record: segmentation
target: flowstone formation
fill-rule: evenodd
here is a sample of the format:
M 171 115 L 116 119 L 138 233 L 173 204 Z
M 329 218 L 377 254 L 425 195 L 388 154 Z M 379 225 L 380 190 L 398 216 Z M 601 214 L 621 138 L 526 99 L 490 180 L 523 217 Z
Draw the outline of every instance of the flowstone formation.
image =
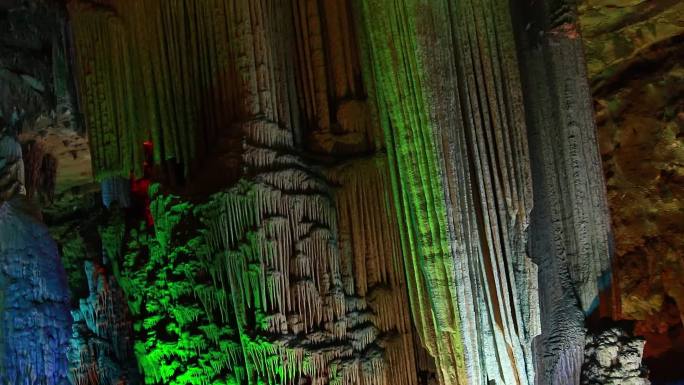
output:
M 328 14 L 328 32 L 354 31 L 355 25 L 345 7 L 323 6 L 313 1 L 225 1 L 171 3 L 148 0 L 141 2 L 72 2 L 69 9 L 73 17 L 81 87 L 97 177 L 105 181 L 107 196 L 119 195 L 109 177 L 142 174 L 143 142 L 151 141 L 153 171 L 159 179 L 188 178 L 191 184 L 206 177 L 193 166 L 211 160 L 213 178 L 223 180 L 222 191 L 210 198 L 194 197 L 196 202 L 152 188 L 150 225 L 128 226 L 117 273 L 134 317 L 135 350 L 147 383 L 354 384 L 417 384 L 415 353 L 400 243 L 384 158 L 380 153 L 361 160 L 352 157 L 383 146 L 365 101 L 354 37 L 324 53 L 320 48 L 322 14 Z M 305 119 L 297 104 L 300 96 L 310 104 Z M 330 85 L 322 66 L 331 66 L 336 85 Z M 321 157 L 320 162 L 301 155 L 307 148 Z M 134 123 L 151 118 L 144 133 Z M 289 53 L 299 51 L 300 72 Z M 152 77 L 158 79 L 153 87 L 143 87 Z M 179 54 L 190 49 L 198 53 L 191 57 Z M 184 106 L 185 112 L 172 110 L 173 105 Z M 336 150 L 345 156 L 328 159 Z M 94 32 L 105 38 L 92 42 Z M 337 109 L 325 105 L 336 99 Z M 125 92 L 134 100 L 120 99 Z M 115 72 L 127 67 L 132 73 Z M 303 40 L 294 38 L 306 30 Z
M 440 384 L 533 384 L 535 378 L 531 342 L 539 332 L 539 314 L 537 296 L 537 267 L 526 254 L 527 234 L 532 197 L 524 118 L 511 21 L 506 2 L 493 1 L 460 3 L 403 1 L 395 7 L 386 7 L 382 1 L 369 1 L 362 4 L 380 118 L 385 132 L 395 197 L 402 226 L 402 248 L 409 285 L 414 322 L 422 342 L 436 361 Z
M 103 231 L 106 247 L 114 261 L 114 268 L 119 282 L 127 298 L 133 320 L 134 352 L 144 377 L 144 383 L 177 385 L 192 384 L 244 384 L 244 366 L 230 309 L 223 309 L 228 313 L 222 313 L 214 306 L 216 299 L 227 295 L 210 282 L 204 261 L 209 250 L 202 234 L 201 225 L 193 216 L 192 206 L 187 202 L 181 202 L 178 197 L 158 195 L 152 190 L 152 211 L 155 225 L 151 228 L 143 221 L 129 229 L 113 220 Z
M 67 367 L 66 350 L 69 335 L 68 331 L 70 323 L 68 290 L 65 273 L 61 265 L 56 246 L 32 204 L 23 196 L 21 147 L 15 139 L 5 134 L 4 127 L 0 134 L 0 308 L 0 383 L 22 385 L 67 385 Z
M 599 305 L 610 307 L 610 296 L 601 297 L 601 292 L 611 284 L 612 237 L 594 121 L 583 53 L 574 2 L 554 1 L 531 4 L 521 1 L 517 10 L 518 46 L 523 82 L 534 195 L 534 205 L 530 227 L 530 254 L 539 267 L 541 322 L 542 333 L 535 345 L 538 384 L 576 384 L 579 380 L 585 341 L 585 318 L 597 311 Z
M 283 141 L 280 155 L 271 150 L 274 144 L 268 137 L 248 136 L 249 150 L 244 163 L 254 170 L 254 179 L 226 192 L 218 203 L 217 210 L 221 215 L 211 223 L 211 246 L 220 253 L 207 265 L 218 267 L 211 272 L 212 279 L 230 295 L 219 306 L 234 309 L 250 378 L 261 378 L 268 383 L 307 381 L 312 384 L 384 384 L 391 379 L 401 384 L 416 383 L 415 365 L 410 364 L 414 354 L 404 280 L 398 267 L 398 237 L 395 224 L 387 214 L 389 202 L 380 187 L 386 178 L 373 162 L 352 172 L 341 169 L 331 171 L 336 181 L 344 186 L 336 195 L 337 205 L 333 203 L 330 187 L 323 176 L 308 168 L 296 156 L 281 152 L 288 147 Z M 247 132 L 256 132 L 254 125 L 277 138 L 287 134 L 275 125 L 259 122 L 247 124 Z M 367 190 L 358 188 L 360 175 L 368 178 Z M 357 215 L 351 214 L 349 209 L 354 203 L 363 208 Z M 376 237 L 377 226 L 384 227 L 384 234 Z
M 572 7 L 562 2 L 545 2 L 531 12 L 505 0 L 465 1 L 377 0 L 182 0 L 74 0 L 69 2 L 80 103 L 89 134 L 95 177 L 102 183 L 105 206 L 115 199 L 126 206 L 124 226 L 101 233 L 134 319 L 135 352 L 147 384 L 416 384 L 436 380 L 441 384 L 577 384 L 584 356 L 585 318 L 596 309 L 602 291 L 610 281 L 610 248 L 607 211 L 588 88 Z

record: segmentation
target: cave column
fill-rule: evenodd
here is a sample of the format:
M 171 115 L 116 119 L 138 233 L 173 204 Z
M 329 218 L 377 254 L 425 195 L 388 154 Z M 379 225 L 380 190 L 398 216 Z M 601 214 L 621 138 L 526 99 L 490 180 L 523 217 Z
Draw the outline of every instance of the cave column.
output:
M 600 292 L 610 284 L 611 235 L 605 190 L 582 43 L 580 38 L 574 1 L 548 0 L 531 4 L 513 1 L 512 7 L 517 11 L 516 24 L 526 109 L 534 192 L 534 206 L 530 231 L 530 248 L 533 260 L 539 265 L 542 334 L 535 343 L 538 371 L 537 384 L 579 384 L 585 340 L 585 318 L 597 309 Z
M 388 8 L 383 0 L 358 1 L 363 17 L 380 118 L 384 129 L 396 204 L 399 208 L 405 267 L 410 290 L 413 318 L 422 342 L 435 360 L 441 384 L 532 384 L 535 378 L 530 341 L 539 331 L 537 296 L 537 267 L 526 254 L 527 232 L 532 196 L 525 122 L 510 11 L 507 1 L 401 1 Z

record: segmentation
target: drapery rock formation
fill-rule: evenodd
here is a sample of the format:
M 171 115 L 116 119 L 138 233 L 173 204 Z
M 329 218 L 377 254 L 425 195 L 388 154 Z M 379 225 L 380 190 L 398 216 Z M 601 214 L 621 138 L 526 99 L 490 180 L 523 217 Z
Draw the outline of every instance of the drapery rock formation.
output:
M 382 1 L 369 1 L 362 4 L 379 113 L 385 132 L 395 195 L 402 223 L 402 249 L 410 289 L 413 318 L 422 342 L 435 359 L 441 384 L 487 383 L 528 384 L 535 382 L 530 341 L 539 333 L 537 291 L 537 267 L 526 254 L 526 234 L 532 201 L 525 125 L 511 20 L 507 12 L 490 12 L 505 7 L 505 2 L 489 1 L 479 4 L 464 2 L 451 6 L 446 2 L 403 1 L 395 7 L 385 7 Z
M 381 1 L 334 2 L 324 5 L 312 1 L 173 3 L 148 2 L 71 2 L 79 88 L 98 177 L 143 175 L 144 142 L 151 141 L 157 176 L 178 185 L 211 177 L 222 186 L 238 183 L 216 209 L 217 218 L 202 218 L 211 230 L 211 250 L 220 257 L 208 263 L 223 315 L 231 305 L 245 358 L 246 381 L 279 381 L 304 375 L 315 383 L 330 381 L 332 361 L 355 359 L 369 363 L 362 370 L 336 361 L 342 382 L 382 381 L 387 359 L 373 358 L 368 346 L 383 346 L 382 332 L 408 333 L 406 318 L 394 316 L 394 324 L 384 321 L 388 298 L 400 299 L 403 285 L 397 266 L 403 265 L 414 327 L 435 364 L 441 384 L 485 383 L 528 384 L 535 383 L 535 356 L 531 342 L 545 324 L 549 330 L 537 346 L 543 356 L 539 377 L 558 384 L 579 376 L 584 340 L 584 317 L 595 307 L 609 267 L 607 218 L 586 82 L 581 62 L 549 68 L 549 81 L 563 80 L 556 93 L 546 94 L 529 85 L 531 105 L 548 110 L 565 108 L 580 120 L 526 117 L 517 58 L 519 49 L 541 66 L 541 54 L 518 46 L 508 2 L 463 3 L 404 1 L 391 7 Z M 354 192 L 357 176 L 338 174 L 336 160 L 386 148 L 387 160 L 362 166 L 380 178 Z M 385 238 L 365 234 L 377 226 L 364 215 L 349 215 L 351 201 L 357 211 L 370 198 L 377 203 L 368 218 L 389 217 Z M 533 180 L 542 195 L 531 256 L 527 256 Z M 527 122 L 534 140 L 572 139 L 563 152 L 553 153 L 553 143 L 541 143 L 530 157 Z M 548 30 L 569 39 L 565 49 L 577 54 L 579 45 L 565 25 L 554 20 Z M 320 165 L 332 171 L 322 174 L 298 153 L 308 150 L 321 157 Z M 360 320 L 369 305 L 379 319 L 366 326 Z M 202 175 L 201 164 L 211 164 L 219 175 Z M 543 278 L 540 312 L 537 277 L 538 264 Z M 565 168 L 559 176 L 542 172 L 556 167 Z M 262 340 L 273 344 L 265 350 L 252 345 Z M 311 365 L 299 363 L 306 356 L 317 357 Z M 569 179 L 572 189 L 555 187 Z M 371 193 L 375 182 L 386 192 Z M 278 363 L 290 369 L 276 375 Z M 376 294 L 386 285 L 390 294 Z M 296 357 L 282 363 L 284 355 Z M 392 348 L 382 349 L 391 358 Z
M 84 151 L 78 126 L 73 137 L 57 118 L 24 124 L 21 134 L 31 165 L 24 183 L 4 184 L 7 196 L 22 186 L 45 203 L 48 221 L 59 240 L 71 287 L 77 298 L 69 357 L 71 383 L 84 385 L 118 382 L 183 385 L 270 384 L 445 384 L 568 384 L 641 380 L 639 346 L 597 334 L 600 318 L 613 317 L 626 301 L 616 301 L 626 283 L 611 275 L 612 238 L 588 80 L 575 5 L 570 1 L 451 0 L 67 0 L 66 61 L 73 70 L 75 110 L 54 115 L 82 119 L 91 151 Z M 69 172 L 53 174 L 54 160 L 64 161 Z M 599 61 L 619 72 L 618 56 Z M 598 77 L 607 91 L 613 75 L 605 71 Z M 123 374 L 134 366 L 140 369 L 139 380 Z M 92 174 L 80 167 L 92 155 Z M 588 71 L 597 75 L 595 56 Z M 91 174 L 97 183 L 84 183 Z
M 539 4 L 521 4 L 518 13 L 518 36 L 525 94 L 534 196 L 534 206 L 530 233 L 532 258 L 539 264 L 542 334 L 535 346 L 539 371 L 537 381 L 541 384 L 572 384 L 578 382 L 583 359 L 585 318 L 598 308 L 600 290 L 606 289 L 610 284 L 612 238 L 597 142 L 581 41 L 578 28 L 575 7 L 572 2 L 558 1 Z
M 317 46 L 322 32 L 314 17 L 324 11 L 314 2 L 215 2 L 215 7 L 194 1 L 186 4 L 197 16 L 218 8 L 216 13 L 186 23 L 186 8 L 152 0 L 135 3 L 71 4 L 78 60 L 89 65 L 80 67 L 80 87 L 87 119 L 97 176 L 104 178 L 107 196 L 113 195 L 109 176 L 127 176 L 130 169 L 142 176 L 143 141 L 152 141 L 155 173 L 169 178 L 177 169 L 184 179 L 203 180 L 191 171 L 210 157 L 205 147 L 216 140 L 226 153 L 210 160 L 226 174 L 218 177 L 224 186 L 237 185 L 212 199 L 211 210 L 200 210 L 194 215 L 207 225 L 208 246 L 178 227 L 188 208 L 181 202 L 170 207 L 162 196 L 152 200 L 153 234 L 141 229 L 130 236 L 129 253 L 120 269 L 123 289 L 134 299 L 131 304 L 134 315 L 144 320 L 135 329 L 153 331 L 165 326 L 167 333 L 154 337 L 140 333 L 136 351 L 148 382 L 180 383 L 212 381 L 227 378 L 238 383 L 384 383 L 401 372 L 400 383 L 417 383 L 405 281 L 401 267 L 399 238 L 386 184 L 388 180 L 381 155 L 375 161 L 332 164 L 327 172 L 302 158 L 298 153 L 309 147 L 324 156 L 335 150 L 348 155 L 381 146 L 370 126 L 371 116 L 363 101 L 362 85 L 358 80 L 360 63 L 350 48 L 357 46 L 353 35 L 326 60 L 350 63 L 348 68 L 335 67 L 338 83 L 328 88 Z M 146 92 L 157 119 L 147 125 L 149 132 L 139 132 L 132 123 L 151 116 L 135 102 L 123 108 L 122 91 L 134 99 Z M 183 72 L 188 78 L 186 100 L 157 106 L 156 96 L 181 97 L 176 79 Z M 173 269 L 156 281 L 157 294 L 142 291 L 152 272 L 165 266 Z M 88 36 L 94 32 L 116 41 L 113 67 L 110 46 L 92 46 Z M 170 274 L 188 270 L 212 279 L 195 281 L 191 288 Z M 311 99 L 311 113 L 304 119 L 296 105 L 300 96 Z M 287 51 L 301 49 L 303 70 L 298 72 Z M 336 28 L 351 29 L 349 14 L 342 12 L 337 15 Z M 178 55 L 194 46 L 199 56 L 168 61 L 168 55 Z M 110 71 L 133 67 L 134 71 L 110 83 Z M 218 32 L 224 37 L 207 46 L 197 38 Z M 150 73 L 159 76 L 154 88 L 141 88 Z M 180 306 L 190 294 L 201 300 L 201 306 Z M 141 58 L 126 55 L 136 43 L 147 48 L 131 51 L 150 56 Z M 328 97 L 341 100 L 336 113 L 329 112 Z M 360 178 L 369 178 L 375 189 L 359 188 Z M 174 24 L 185 38 L 171 40 Z M 368 203 L 366 212 L 359 214 L 349 210 Z M 301 41 L 292 39 L 300 28 L 307 36 Z M 174 105 L 187 107 L 184 113 L 166 109 Z M 99 111 L 109 110 L 108 119 L 97 119 Z M 149 67 L 134 65 L 140 61 L 158 63 Z M 144 244 L 149 254 L 135 255 Z M 150 33 L 163 40 L 145 40 Z M 159 24 L 149 23 L 149 17 L 158 18 Z M 105 98 L 95 98 L 96 92 L 104 92 Z M 195 240 L 183 247 L 182 239 Z M 279 21 L 279 14 L 293 16 Z M 204 105 L 204 99 L 219 105 Z

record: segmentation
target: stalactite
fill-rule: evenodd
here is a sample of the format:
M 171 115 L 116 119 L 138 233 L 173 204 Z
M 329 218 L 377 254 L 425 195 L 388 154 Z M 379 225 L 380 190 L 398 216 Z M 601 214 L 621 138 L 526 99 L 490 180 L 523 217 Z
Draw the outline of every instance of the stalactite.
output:
M 220 308 L 222 315 L 234 309 L 250 381 L 264 380 L 268 383 L 288 383 L 307 374 L 314 383 L 340 382 L 345 384 L 366 383 L 385 384 L 389 373 L 402 373 L 401 383 L 410 384 L 417 378 L 411 362 L 413 348 L 408 312 L 396 314 L 396 308 L 406 310 L 407 301 L 399 254 L 397 226 L 389 215 L 377 215 L 391 212 L 391 204 L 384 187 L 389 179 L 380 171 L 384 163 L 380 160 L 366 163 L 364 167 L 331 171 L 329 177 L 344 186 L 344 193 L 336 194 L 338 206 L 334 208 L 326 178 L 306 170 L 296 156 L 272 154 L 268 147 L 284 145 L 279 139 L 284 134 L 278 126 L 265 122 L 252 121 L 245 124 L 245 133 L 251 150 L 245 154 L 245 163 L 255 170 L 252 182 L 245 180 L 230 190 L 217 196 L 213 203 L 204 208 L 208 228 L 207 243 L 220 252 L 206 254 L 210 259 L 205 262 L 215 285 L 230 296 L 212 299 L 203 293 L 204 301 Z M 360 238 L 336 247 L 337 215 L 343 215 L 340 221 Z M 362 202 L 369 204 L 362 220 L 352 220 L 351 207 Z M 367 277 L 347 271 L 344 266 L 355 261 L 358 269 L 375 271 Z M 373 175 L 373 184 L 366 202 L 361 179 Z M 371 234 L 382 228 L 386 236 L 361 240 L 362 234 Z M 300 357 L 295 360 L 283 360 L 284 356 Z M 386 360 L 392 356 L 391 366 Z M 323 351 L 316 346 L 327 346 Z M 365 297 L 372 301 L 368 306 Z
M 278 54 L 291 43 L 276 46 L 278 41 L 272 34 L 290 27 L 273 25 L 272 11 L 265 11 L 266 26 L 249 30 L 251 18 L 242 18 L 248 25 L 240 38 L 254 42 L 256 49 L 247 53 L 243 61 L 245 94 L 259 96 L 249 104 L 248 117 L 240 126 L 244 136 L 243 161 L 247 176 L 238 185 L 217 196 L 218 200 L 207 209 L 208 243 L 218 251 L 207 255 L 213 258 L 206 262 L 215 285 L 230 294 L 218 306 L 223 309 L 233 309 L 240 334 L 249 383 L 265 382 L 270 384 L 295 383 L 306 377 L 313 384 L 337 383 L 350 385 L 361 383 L 384 384 L 391 378 L 390 373 L 402 373 L 401 383 L 414 384 L 411 360 L 413 347 L 411 338 L 407 338 L 409 319 L 406 313 L 388 315 L 395 310 L 390 301 L 405 310 L 404 281 L 399 269 L 397 234 L 379 239 L 371 238 L 344 244 L 346 249 L 353 245 L 357 249 L 344 251 L 336 245 L 340 223 L 353 227 L 356 234 L 369 233 L 383 225 L 396 230 L 395 222 L 373 223 L 373 215 L 392 211 L 383 187 L 387 179 L 379 169 L 383 163 L 363 168 L 375 174 L 371 206 L 364 213 L 364 221 L 348 223 L 350 207 L 346 206 L 342 222 L 338 222 L 341 206 L 336 206 L 332 196 L 347 205 L 365 200 L 360 180 L 363 175 L 345 172 L 322 175 L 295 154 L 298 131 L 292 124 L 294 118 L 282 113 L 291 102 L 283 85 L 294 68 Z M 352 277 L 344 266 L 355 259 L 360 267 L 366 257 L 372 274 Z M 329 184 L 329 178 L 337 179 L 349 193 L 333 194 Z M 308 2 L 309 22 L 317 24 L 314 2 Z M 311 98 L 320 106 L 326 102 L 316 90 Z M 287 14 L 286 2 L 277 2 L 274 8 Z M 257 66 L 251 62 L 264 64 L 270 71 L 251 70 Z M 390 366 L 386 360 L 391 356 L 394 360 Z M 372 299 L 372 305 L 366 304 L 366 297 Z M 261 4 L 257 2 L 250 5 L 259 8 Z
M 410 364 L 414 355 L 414 348 L 408 302 L 406 282 L 403 272 L 399 231 L 393 201 L 388 189 L 390 183 L 385 157 L 377 156 L 373 158 L 349 162 L 330 170 L 327 177 L 338 187 L 335 193 L 339 234 L 338 246 L 341 257 L 341 271 L 345 294 L 359 296 L 364 306 L 353 316 L 349 316 L 348 327 L 355 329 L 355 324 L 364 325 L 379 334 L 372 339 L 381 340 L 380 346 L 384 347 L 387 357 L 386 365 L 388 373 L 397 374 L 395 378 L 401 384 L 411 384 L 417 381 L 416 365 Z M 348 304 L 347 308 L 354 309 L 359 307 Z
M 100 179 L 112 176 L 128 177 L 130 171 L 141 176 L 144 154 L 140 144 L 147 140 L 154 142 L 154 158 L 157 163 L 163 160 L 175 160 L 188 171 L 219 133 L 237 115 L 237 88 L 230 85 L 237 81 L 233 66 L 235 55 L 226 22 L 230 12 L 229 3 L 221 0 L 168 2 L 156 0 L 132 1 L 103 1 L 91 2 L 76 0 L 69 3 L 78 70 L 76 74 L 79 90 L 81 107 L 85 114 L 96 176 Z
M 362 71 L 358 48 L 357 27 L 352 10 L 351 2 L 347 0 L 337 0 L 322 2 L 311 0 L 295 0 L 293 4 L 294 29 L 296 36 L 297 68 L 296 75 L 299 94 L 302 99 L 305 120 L 309 127 L 308 147 L 318 152 L 339 154 L 359 152 L 383 147 L 378 125 L 373 123 L 371 108 L 368 104 L 365 87 L 360 80 Z
M 210 223 L 209 245 L 227 252 L 207 254 L 216 259 L 206 263 L 215 287 L 204 285 L 194 291 L 209 315 L 216 309 L 225 323 L 235 314 L 247 365 L 247 380 L 283 381 L 308 375 L 318 384 L 337 377 L 342 383 L 381 382 L 387 369 L 378 350 L 364 359 L 363 350 L 376 341 L 376 328 L 363 325 L 352 336 L 347 336 L 345 294 L 341 284 L 339 253 L 335 245 L 337 231 L 336 214 L 326 180 L 293 153 L 303 131 L 293 95 L 296 78 L 310 90 L 311 114 L 307 115 L 317 129 L 328 131 L 334 119 L 354 138 L 347 140 L 352 146 L 363 146 L 371 129 L 369 113 L 358 78 L 359 66 L 354 47 L 354 25 L 346 1 L 322 5 L 316 2 L 214 1 L 211 5 L 195 1 L 169 3 L 149 0 L 134 3 L 98 1 L 96 5 L 78 1 L 71 2 L 82 102 L 86 111 L 96 171 L 100 179 L 140 171 L 138 143 L 149 138 L 155 143 L 156 159 L 174 159 L 187 166 L 199 149 L 193 135 L 209 140 L 239 115 L 237 134 L 244 135 L 243 160 L 256 174 L 253 179 L 226 194 L 217 223 Z M 161 204 L 152 207 L 155 224 L 155 241 L 162 250 L 156 260 L 172 251 L 170 233 L 177 219 L 161 212 L 168 206 Z M 371 285 L 390 285 L 397 290 L 402 287 L 396 267 L 389 265 L 396 249 L 384 251 L 383 267 L 372 266 Z M 307 37 L 297 40 L 304 53 L 300 62 L 311 71 L 306 75 L 295 72 L 288 48 L 295 47 L 291 39 L 297 28 Z M 168 373 L 159 373 L 157 353 L 138 351 L 150 380 L 171 378 Z M 280 346 L 274 341 L 264 342 L 258 333 L 280 333 L 288 338 L 306 334 L 304 346 Z M 408 330 L 405 313 L 394 326 L 388 319 L 377 320 L 386 334 Z M 373 293 L 378 311 L 391 310 L 383 290 Z M 174 308 L 179 325 L 196 317 L 196 313 Z M 130 292 L 143 284 L 126 277 L 123 284 Z M 130 304 L 135 313 L 143 312 L 140 296 Z M 162 320 L 147 317 L 145 328 L 150 330 Z M 289 363 L 281 362 L 280 353 L 301 357 Z M 335 49 L 326 56 L 322 44 L 335 42 Z M 198 106 L 206 107 L 204 120 L 196 121 Z M 334 88 L 327 89 L 328 69 L 333 72 Z M 316 345 L 332 343 L 330 351 L 317 351 Z M 329 106 L 328 95 L 335 95 L 337 105 Z M 245 330 L 254 318 L 257 322 L 255 330 Z M 276 21 L 284 15 L 292 15 L 293 21 Z M 334 363 L 340 373 L 327 370 Z M 395 278 L 385 277 L 390 267 Z M 185 52 L 197 52 L 190 60 Z M 280 373 L 273 365 L 287 368 Z M 353 256 L 361 262 L 363 254 Z M 129 265 L 123 272 L 133 273 Z
M 155 165 L 180 164 L 190 180 L 205 157 L 225 151 L 205 172 L 236 174 L 222 191 L 200 205 L 151 187 L 150 226 L 102 233 L 120 244 L 126 233 L 126 254 L 108 244 L 136 322 L 136 353 L 148 383 L 207 383 L 222 381 L 256 384 L 414 384 L 434 370 L 440 384 L 524 384 L 577 381 L 582 356 L 584 315 L 592 310 L 607 269 L 607 236 L 595 155 L 583 150 L 593 137 L 584 130 L 588 115 L 582 86 L 571 75 L 565 83 L 555 81 L 580 66 L 571 59 L 548 77 L 536 55 L 531 65 L 553 85 L 549 107 L 524 111 L 518 56 L 510 1 L 316 0 L 71 0 L 68 5 L 73 27 L 81 105 L 86 115 L 95 171 L 106 196 L 121 195 L 113 178 L 143 175 L 144 142 L 153 142 Z M 547 33 L 564 44 L 575 35 L 566 8 L 561 6 Z M 532 341 L 546 324 L 547 331 L 535 346 L 542 359 L 536 362 Z M 540 81 L 529 91 L 533 106 L 543 92 Z M 539 205 L 531 215 L 533 178 Z M 551 60 L 560 63 L 562 50 L 553 50 Z M 574 181 L 567 189 L 560 188 L 562 177 Z M 322 165 L 307 156 L 314 152 Z
M 128 304 L 134 320 L 134 350 L 146 384 L 211 384 L 222 381 L 229 384 L 242 383 L 245 379 L 244 362 L 234 324 L 232 307 L 223 307 L 226 296 L 220 285 L 215 287 L 206 275 L 208 266 L 204 266 L 201 261 L 208 259 L 209 247 L 206 243 L 189 202 L 182 202 L 178 197 L 161 194 L 158 184 L 150 188 L 152 200 L 151 211 L 154 218 L 154 228 L 149 228 L 143 223 L 139 229 L 132 229 L 126 239 L 126 244 L 119 243 L 123 249 L 110 255 L 123 255 L 114 259 L 117 278 L 128 298 Z M 109 231 L 102 231 L 103 234 L 118 234 L 117 223 L 113 222 Z M 110 244 L 108 254 L 115 247 Z M 110 237 L 114 242 L 118 242 L 116 237 Z
M 539 332 L 539 322 L 536 318 L 535 267 L 526 255 L 526 233 L 531 207 L 531 190 L 524 120 L 510 15 L 505 1 L 463 2 L 452 5 L 439 1 L 428 4 L 415 1 L 402 1 L 394 7 L 385 7 L 381 1 L 359 1 L 365 22 L 364 33 L 369 42 L 371 71 L 375 82 L 380 116 L 385 132 L 395 195 L 403 228 L 402 245 L 411 296 L 413 318 L 423 343 L 434 358 L 443 384 L 489 383 L 530 384 L 535 381 L 530 340 Z
M 243 184 L 223 195 L 212 239 L 220 239 L 209 243 L 227 250 L 225 260 L 218 254 L 219 259 L 206 263 L 216 269 L 211 274 L 217 284 L 223 283 L 231 295 L 221 307 L 235 309 L 243 347 L 247 360 L 250 381 L 261 379 L 269 383 L 287 383 L 306 373 L 317 383 L 327 380 L 330 361 L 350 354 L 352 349 L 342 341 L 336 342 L 333 326 L 344 314 L 344 306 L 336 294 L 341 284 L 337 268 L 339 261 L 332 243 L 331 221 L 335 218 L 330 202 L 321 207 L 326 191 L 302 190 L 301 186 L 320 186 L 321 182 L 309 177 L 300 184 L 296 183 L 284 189 L 258 182 Z M 330 353 L 318 352 L 315 346 L 323 343 L 332 344 Z M 282 360 L 283 355 L 302 357 L 292 362 Z M 323 308 L 333 308 L 332 314 L 324 315 Z M 306 369 L 305 358 L 315 363 Z M 266 336 L 273 334 L 283 336 L 275 340 Z M 291 175 L 305 176 L 293 169 Z M 251 323 L 250 319 L 256 319 L 256 324 Z M 257 176 L 256 180 L 268 179 Z

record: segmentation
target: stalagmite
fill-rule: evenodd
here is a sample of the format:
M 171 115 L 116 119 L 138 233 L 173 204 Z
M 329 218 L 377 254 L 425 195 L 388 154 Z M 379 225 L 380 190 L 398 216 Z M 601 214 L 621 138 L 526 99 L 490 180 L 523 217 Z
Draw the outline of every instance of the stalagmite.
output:
M 21 147 L 15 139 L 5 134 L 4 127 L 0 127 L 0 307 L 2 309 L 0 321 L 0 383 L 23 385 L 67 385 L 67 366 L 66 351 L 70 321 L 68 290 L 65 271 L 62 267 L 56 246 L 32 205 L 23 194 L 23 173 Z
M 88 281 L 89 296 L 79 300 L 79 308 L 71 312 L 73 318 L 72 333 L 67 351 L 69 363 L 69 380 L 72 385 L 125 384 L 135 384 L 138 380 L 137 367 L 133 366 L 131 331 L 131 322 L 123 294 L 112 276 L 107 274 L 105 269 L 96 267 L 91 261 L 86 261 L 85 266 L 86 277 Z

